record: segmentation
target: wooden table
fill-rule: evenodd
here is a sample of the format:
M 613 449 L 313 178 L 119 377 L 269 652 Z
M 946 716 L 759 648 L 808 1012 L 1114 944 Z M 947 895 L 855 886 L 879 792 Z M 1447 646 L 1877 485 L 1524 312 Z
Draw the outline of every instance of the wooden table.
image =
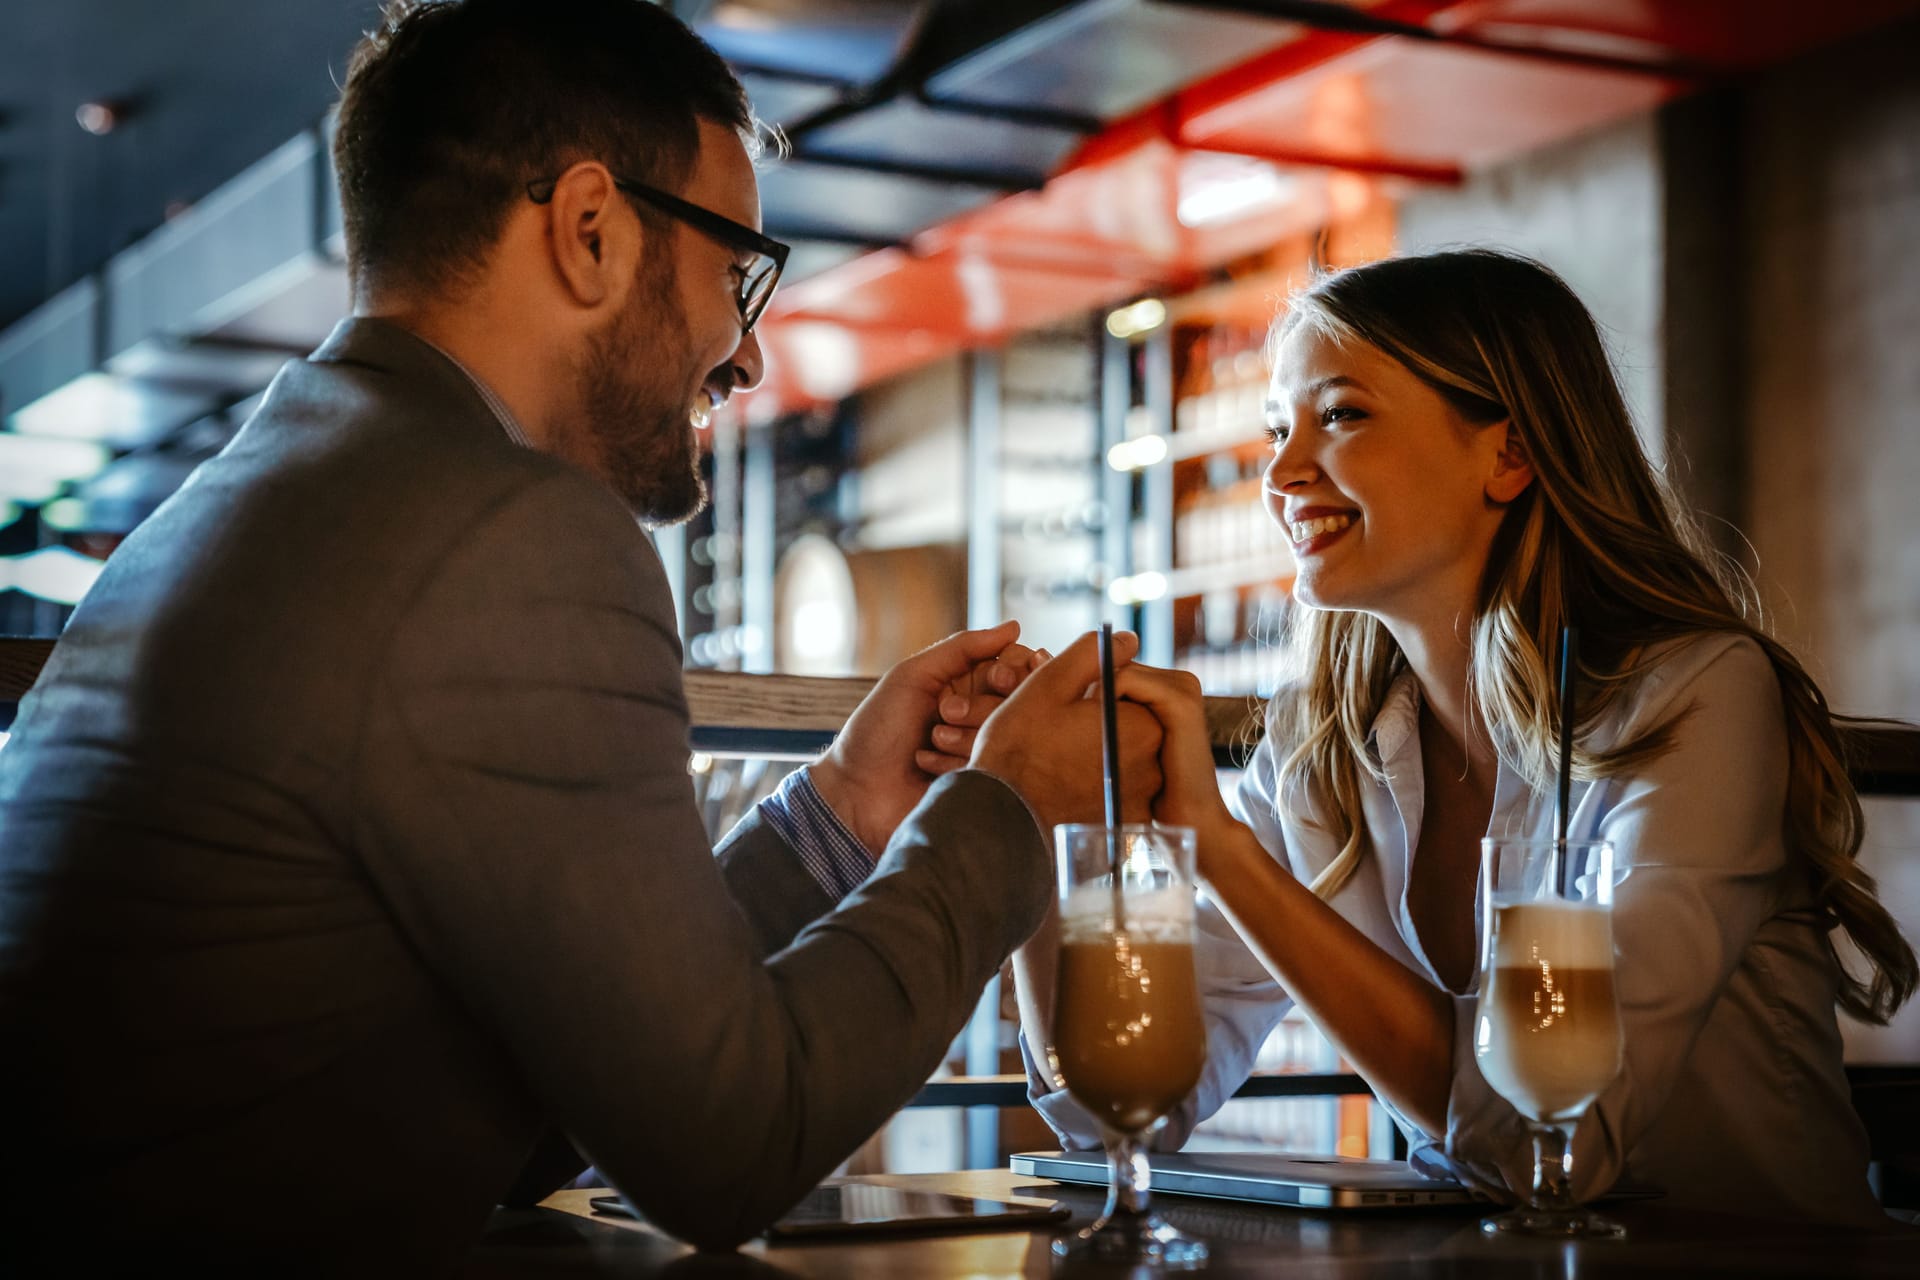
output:
M 1158 1199 L 1163 1213 L 1179 1227 L 1211 1242 L 1214 1258 L 1204 1277 L 1281 1277 L 1317 1280 L 1411 1280 L 1416 1277 L 1577 1280 L 1621 1276 L 1920 1277 L 1920 1231 L 1890 1223 L 1885 1233 L 1852 1233 L 1735 1218 L 1680 1214 L 1654 1203 L 1621 1205 L 1614 1213 L 1632 1232 L 1626 1243 L 1564 1244 L 1485 1240 L 1478 1231 L 1478 1211 L 1457 1209 L 1365 1214 L 1312 1212 L 1170 1196 Z M 470 1277 L 577 1275 L 745 1278 L 845 1277 L 855 1280 L 992 1280 L 1004 1277 L 1146 1277 L 1123 1270 L 1055 1267 L 1045 1233 L 970 1234 L 770 1247 L 756 1240 L 734 1255 L 702 1255 L 642 1225 L 593 1215 L 586 1201 L 600 1192 L 570 1191 L 557 1194 L 538 1209 L 497 1212 L 464 1274 Z M 1073 1207 L 1075 1229 L 1097 1215 L 1102 1197 L 1094 1188 L 1063 1186 L 999 1169 L 945 1174 L 881 1176 L 846 1180 L 994 1198 L 1015 1195 L 1064 1200 Z

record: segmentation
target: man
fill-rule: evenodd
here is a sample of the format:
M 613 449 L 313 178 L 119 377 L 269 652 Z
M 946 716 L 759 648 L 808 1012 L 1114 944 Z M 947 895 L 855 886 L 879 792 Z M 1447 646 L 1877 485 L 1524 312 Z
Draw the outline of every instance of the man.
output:
M 680 656 L 663 568 L 636 523 L 682 520 L 701 503 L 690 419 L 761 376 L 752 325 L 771 288 L 740 88 L 710 48 L 645 0 L 474 0 L 395 7 L 354 57 L 336 142 L 356 311 L 310 359 L 288 366 L 236 440 L 123 545 L 74 619 L 0 758 L 0 1096 L 8 1110 L 0 1250 L 136 1248 L 143 1254 L 416 1274 L 451 1267 L 549 1130 L 563 1132 L 657 1225 L 704 1246 L 731 1246 L 778 1215 L 910 1096 L 942 1056 L 985 981 L 1039 920 L 1052 886 L 1039 821 L 1094 816 L 1098 759 L 1085 643 L 1038 669 L 1015 697 L 1059 703 L 1045 734 L 982 730 L 971 769 L 932 781 L 914 762 L 945 693 L 969 690 L 1015 630 L 966 633 L 905 662 L 882 681 L 829 752 L 711 854 L 687 780 Z M 1130 767 L 1148 796 L 1155 739 L 1144 712 Z

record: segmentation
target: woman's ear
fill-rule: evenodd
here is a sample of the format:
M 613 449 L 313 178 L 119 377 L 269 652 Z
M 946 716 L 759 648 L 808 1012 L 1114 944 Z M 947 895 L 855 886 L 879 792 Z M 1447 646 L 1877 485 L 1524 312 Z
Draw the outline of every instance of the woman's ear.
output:
M 1488 500 L 1497 505 L 1510 504 L 1522 495 L 1534 479 L 1534 470 L 1525 446 L 1509 419 L 1489 425 L 1485 430 L 1498 433 L 1499 449 L 1486 483 L 1485 492 Z

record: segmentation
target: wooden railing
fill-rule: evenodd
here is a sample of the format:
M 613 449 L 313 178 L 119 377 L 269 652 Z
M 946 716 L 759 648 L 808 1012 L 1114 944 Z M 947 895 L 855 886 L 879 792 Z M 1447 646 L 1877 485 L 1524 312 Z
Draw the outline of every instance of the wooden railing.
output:
M 806 757 L 828 745 L 872 684 L 870 679 L 759 675 L 690 670 L 684 675 L 691 720 L 690 747 L 713 754 Z M 1865 795 L 1920 797 L 1920 730 L 1901 728 L 1847 728 L 1841 732 L 1857 788 Z M 1262 733 L 1259 703 L 1248 697 L 1208 697 L 1207 713 L 1216 753 L 1224 763 L 1240 761 Z M 32 685 L 55 645 L 51 639 L 0 637 L 0 702 L 20 699 Z

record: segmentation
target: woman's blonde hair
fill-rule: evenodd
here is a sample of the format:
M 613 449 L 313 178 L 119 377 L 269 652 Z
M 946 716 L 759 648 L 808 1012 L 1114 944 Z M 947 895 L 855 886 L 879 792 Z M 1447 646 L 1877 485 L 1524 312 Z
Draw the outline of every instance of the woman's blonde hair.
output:
M 1406 366 L 1473 423 L 1510 422 L 1536 479 L 1503 517 L 1483 579 L 1475 612 L 1469 695 L 1504 761 L 1539 788 L 1555 776 L 1560 709 L 1551 668 L 1563 624 L 1582 631 L 1576 728 L 1605 716 L 1661 642 L 1707 631 L 1744 635 L 1760 645 L 1774 668 L 1785 708 L 1790 756 L 1785 819 L 1788 844 L 1805 861 L 1828 919 L 1847 933 L 1872 968 L 1868 981 L 1843 971 L 1840 1005 L 1855 1017 L 1882 1024 L 1916 987 L 1916 958 L 1855 859 L 1863 838 L 1863 815 L 1825 698 L 1797 660 L 1761 626 L 1752 580 L 1733 562 L 1713 552 L 1645 458 L 1593 319 L 1573 292 L 1548 268 L 1516 255 L 1477 249 L 1384 260 L 1321 277 L 1296 296 L 1274 333 L 1275 344 L 1302 328 L 1373 346 Z M 1380 772 L 1366 745 L 1370 728 L 1405 660 L 1384 625 L 1365 613 L 1295 609 L 1291 626 L 1298 675 L 1269 708 L 1269 730 L 1294 747 L 1281 766 L 1279 796 L 1307 796 L 1343 847 L 1311 887 L 1328 898 L 1350 878 L 1367 844 L 1360 771 Z M 1575 747 L 1574 775 L 1592 779 L 1629 769 L 1667 749 L 1676 719 L 1597 755 Z

